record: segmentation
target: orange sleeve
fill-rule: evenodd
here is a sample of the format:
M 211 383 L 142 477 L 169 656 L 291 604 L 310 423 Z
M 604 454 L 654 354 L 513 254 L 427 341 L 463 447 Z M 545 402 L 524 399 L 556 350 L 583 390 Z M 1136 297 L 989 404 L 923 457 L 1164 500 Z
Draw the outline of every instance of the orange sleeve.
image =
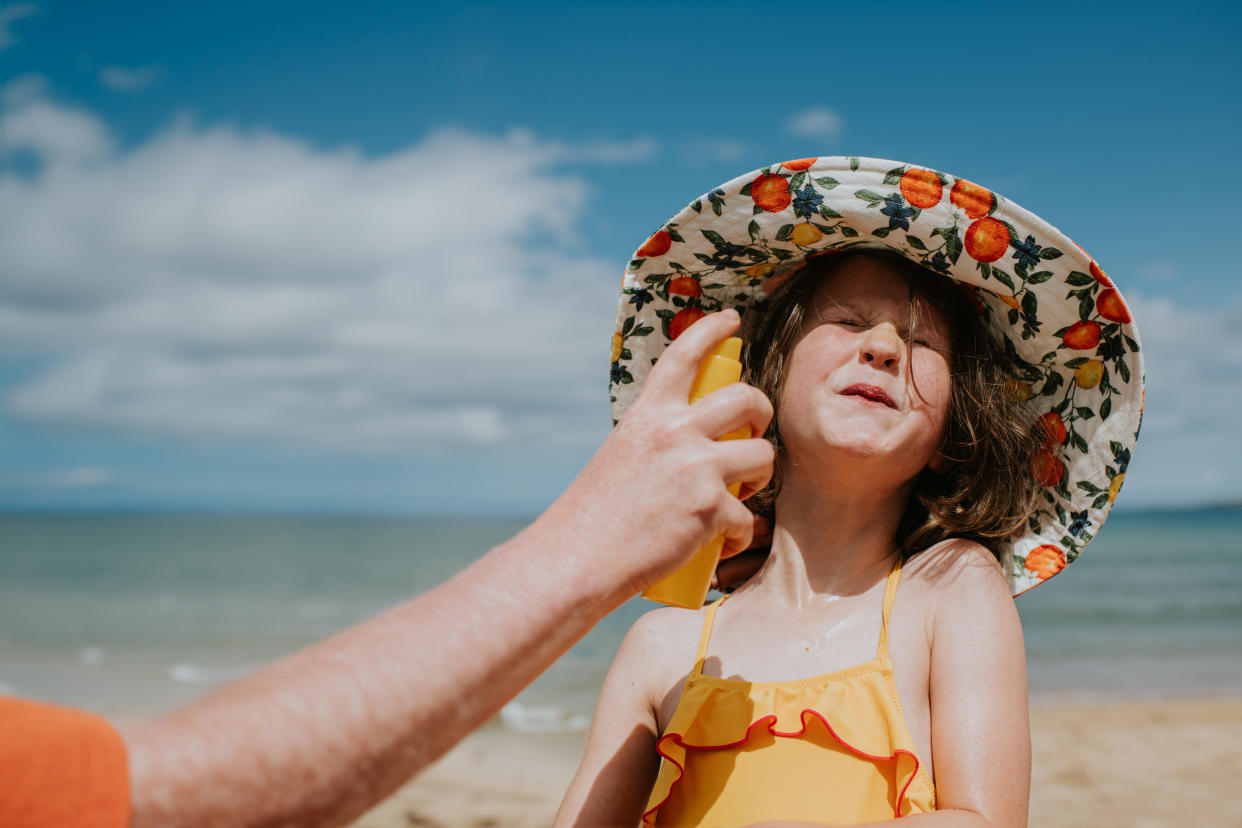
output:
M 127 755 L 122 737 L 106 719 L 82 711 L 8 697 L 0 696 L 0 825 L 10 828 L 126 828 L 130 820 L 130 803 Z

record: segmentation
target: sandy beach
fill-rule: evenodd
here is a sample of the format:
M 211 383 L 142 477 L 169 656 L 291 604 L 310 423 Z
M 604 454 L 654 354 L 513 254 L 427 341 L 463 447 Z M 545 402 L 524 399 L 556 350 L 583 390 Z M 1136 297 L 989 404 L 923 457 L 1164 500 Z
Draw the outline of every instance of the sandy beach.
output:
M 1159 828 L 1166 826 L 1242 826 L 1242 800 L 1231 794 L 1242 770 L 1242 698 L 1176 701 L 1032 703 L 1033 768 L 1030 825 L 1057 828 Z M 354 823 L 355 828 L 409 828 L 413 826 L 442 826 L 446 828 L 528 827 L 549 825 L 584 747 L 582 734 L 537 735 L 519 734 L 497 727 L 482 729 L 396 794 Z

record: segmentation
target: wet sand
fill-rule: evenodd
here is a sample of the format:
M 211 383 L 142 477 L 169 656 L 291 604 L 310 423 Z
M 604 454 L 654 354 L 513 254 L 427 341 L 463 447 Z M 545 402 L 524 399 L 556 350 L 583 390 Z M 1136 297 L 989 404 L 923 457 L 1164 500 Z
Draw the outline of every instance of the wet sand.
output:
M 1206 700 L 1032 703 L 1033 766 L 1030 826 L 1061 828 L 1162 828 L 1166 826 L 1242 826 L 1242 799 L 1234 795 L 1242 764 L 1242 698 Z M 489 727 L 478 732 L 382 804 L 354 823 L 355 828 L 407 828 L 424 825 L 450 828 L 549 826 L 583 750 L 582 734 L 530 735 Z

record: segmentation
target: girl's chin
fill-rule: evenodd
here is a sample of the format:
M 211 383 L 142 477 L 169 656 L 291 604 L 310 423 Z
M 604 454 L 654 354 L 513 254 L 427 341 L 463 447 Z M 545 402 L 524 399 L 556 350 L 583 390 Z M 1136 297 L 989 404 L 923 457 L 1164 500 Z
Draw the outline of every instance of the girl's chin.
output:
M 904 446 L 893 446 L 880 441 L 862 439 L 863 435 L 854 435 L 853 439 L 827 439 L 810 448 L 799 451 L 796 447 L 787 446 L 786 451 L 791 465 L 809 468 L 833 468 L 845 465 L 861 471 L 883 469 L 886 477 L 892 477 L 899 482 L 914 479 L 935 455 L 934 450 Z M 926 458 L 916 467 L 911 460 L 924 454 Z

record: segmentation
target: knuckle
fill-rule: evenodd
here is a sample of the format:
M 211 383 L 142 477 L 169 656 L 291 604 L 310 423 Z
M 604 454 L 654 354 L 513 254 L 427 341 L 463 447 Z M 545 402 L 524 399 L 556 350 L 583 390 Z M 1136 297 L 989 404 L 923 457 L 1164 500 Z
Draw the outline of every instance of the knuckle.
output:
M 676 453 L 681 454 L 680 448 L 686 441 L 686 429 L 679 419 L 671 419 L 662 417 L 649 420 L 644 431 L 643 436 L 651 450 L 663 454 Z

